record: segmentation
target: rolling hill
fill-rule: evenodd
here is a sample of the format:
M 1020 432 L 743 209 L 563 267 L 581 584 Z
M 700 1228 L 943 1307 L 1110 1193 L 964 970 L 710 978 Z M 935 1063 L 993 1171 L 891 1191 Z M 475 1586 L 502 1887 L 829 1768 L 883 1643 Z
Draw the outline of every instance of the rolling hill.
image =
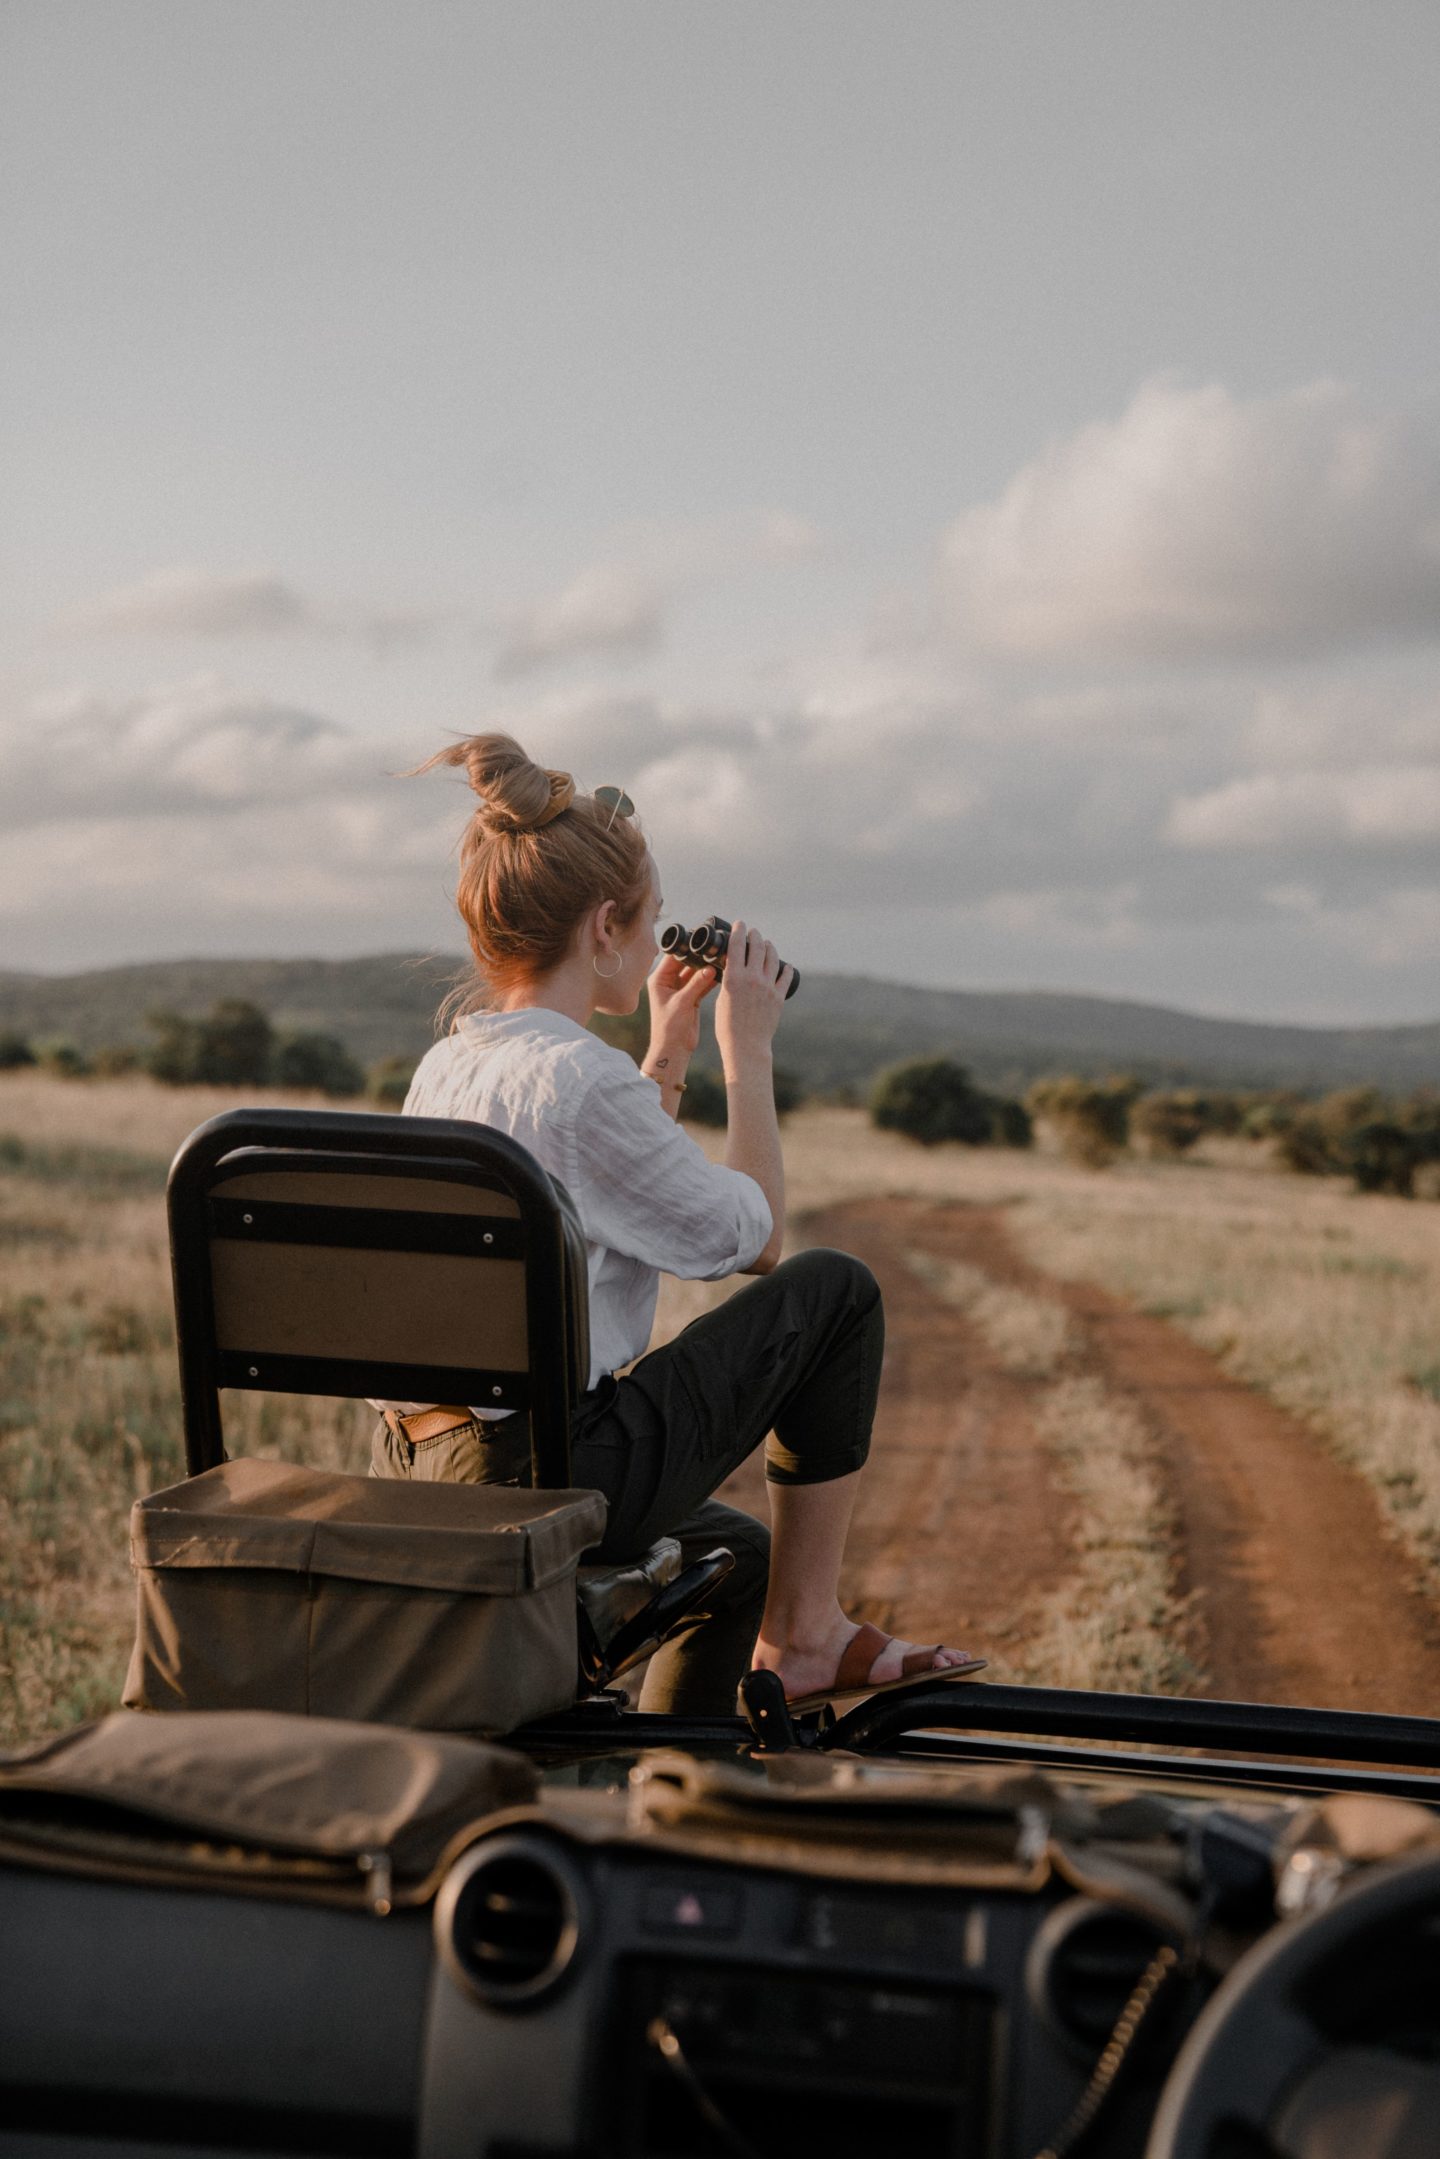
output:
M 989 1086 L 1017 1089 L 1045 1071 L 1132 1071 L 1150 1083 L 1325 1088 L 1367 1081 L 1398 1091 L 1440 1082 L 1440 1023 L 1383 1028 L 1324 1029 L 1206 1018 L 1159 1006 L 1060 993 L 942 991 L 843 975 L 806 972 L 803 989 L 785 1015 L 776 1055 L 811 1091 L 862 1086 L 886 1064 L 925 1053 L 951 1053 Z M 337 1035 L 366 1065 L 388 1055 L 417 1057 L 433 1038 L 435 1007 L 462 964 L 452 956 L 397 954 L 350 960 L 186 960 L 135 965 L 70 975 L 0 972 L 0 1033 L 16 1032 L 35 1042 L 65 1037 L 84 1050 L 147 1040 L 145 1014 L 160 1007 L 198 1016 L 220 997 L 246 998 L 261 1006 L 282 1030 L 312 1029 Z

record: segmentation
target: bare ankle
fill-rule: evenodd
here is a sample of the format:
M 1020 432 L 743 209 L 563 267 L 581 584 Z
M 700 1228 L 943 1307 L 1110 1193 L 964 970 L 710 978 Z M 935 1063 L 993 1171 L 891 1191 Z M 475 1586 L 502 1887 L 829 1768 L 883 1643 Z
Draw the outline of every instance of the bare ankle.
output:
M 760 1628 L 755 1661 L 778 1666 L 789 1660 L 821 1657 L 829 1653 L 837 1653 L 854 1629 L 855 1623 L 849 1620 L 837 1604 L 829 1615 L 799 1614 L 773 1619 L 767 1614 Z

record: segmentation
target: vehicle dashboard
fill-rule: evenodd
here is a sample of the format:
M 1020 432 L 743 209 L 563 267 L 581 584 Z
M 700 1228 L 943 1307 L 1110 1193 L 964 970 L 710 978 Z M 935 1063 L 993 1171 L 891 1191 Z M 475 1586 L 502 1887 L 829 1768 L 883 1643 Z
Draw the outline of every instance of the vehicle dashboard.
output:
M 836 2159 L 887 2148 L 951 2159 L 1024 2159 L 1057 2148 L 1103 2089 L 1103 2153 L 1145 2155 L 1180 2055 L 1231 1967 L 1310 1922 L 1275 1916 L 1277 1867 L 1305 1802 L 1282 1792 L 1120 1791 L 1093 1777 L 1076 1786 L 1095 1833 L 1058 1844 L 1035 1810 L 971 1804 L 960 1865 L 925 1863 L 946 1841 L 938 1813 L 902 1829 L 895 1809 L 880 1833 L 845 1807 L 826 1822 L 799 1792 L 760 1823 L 701 1793 L 702 1835 L 683 1833 L 687 1794 L 663 1764 L 617 1761 L 554 1773 L 538 1804 L 497 1815 L 454 1853 L 433 1899 L 383 1916 L 284 1897 L 89 1879 L 57 1867 L 0 1866 L 0 2159 L 175 2159 L 178 2152 L 412 2154 L 418 2159 L 537 2159 L 557 2153 L 636 2159 L 819 2148 Z M 1399 2085 L 1412 2112 L 1440 2094 L 1440 1933 L 1427 1907 L 1411 1925 L 1347 1956 L 1344 1988 L 1311 2009 L 1349 2063 L 1404 2062 Z M 1372 2125 L 1327 2142 L 1344 2109 L 1316 2089 L 1299 2159 L 1408 2159 L 1413 2146 Z M 635 1789 L 648 1781 L 666 1803 L 637 1833 Z M 943 1781 L 964 1803 L 971 1776 L 952 1768 Z M 1241 2140 L 1214 2147 L 1249 2157 L 1267 2146 Z

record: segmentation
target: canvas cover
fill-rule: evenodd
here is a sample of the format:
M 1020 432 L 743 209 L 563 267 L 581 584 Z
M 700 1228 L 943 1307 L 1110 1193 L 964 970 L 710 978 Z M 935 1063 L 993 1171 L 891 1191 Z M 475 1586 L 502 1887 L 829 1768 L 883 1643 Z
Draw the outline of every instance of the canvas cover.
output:
M 598 1493 L 374 1479 L 240 1457 L 136 1502 L 131 1515 L 131 1555 L 139 1586 L 137 1635 L 124 1697 L 126 1707 L 156 1710 L 255 1709 L 495 1735 L 570 1704 L 576 1688 L 575 1573 L 579 1555 L 603 1533 L 606 1503 Z
M 450 1846 L 494 1810 L 535 1799 L 538 1775 L 524 1757 L 481 1742 L 263 1712 L 186 1713 L 160 1718 L 121 1712 L 0 1759 L 0 1857 L 9 1862 L 144 1882 L 174 1882 L 339 1903 L 367 1902 L 378 1911 L 431 1893 Z

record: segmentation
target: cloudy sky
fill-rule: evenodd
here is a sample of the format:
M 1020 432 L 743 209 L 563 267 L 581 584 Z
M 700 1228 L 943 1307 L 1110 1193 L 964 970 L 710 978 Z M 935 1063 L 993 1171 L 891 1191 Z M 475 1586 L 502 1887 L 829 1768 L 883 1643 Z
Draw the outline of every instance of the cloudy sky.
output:
M 469 798 L 452 778 L 397 776 L 455 734 L 501 723 L 544 760 L 629 787 L 651 834 L 673 909 L 758 917 L 799 962 L 948 986 L 1065 987 L 1251 1016 L 1369 1023 L 1440 1015 L 1440 16 L 1432 0 L 1204 0 L 29 0 L 0 10 L 0 279 L 9 301 L 0 365 L 0 966 L 62 970 L 165 955 L 455 949 L 450 856 Z

